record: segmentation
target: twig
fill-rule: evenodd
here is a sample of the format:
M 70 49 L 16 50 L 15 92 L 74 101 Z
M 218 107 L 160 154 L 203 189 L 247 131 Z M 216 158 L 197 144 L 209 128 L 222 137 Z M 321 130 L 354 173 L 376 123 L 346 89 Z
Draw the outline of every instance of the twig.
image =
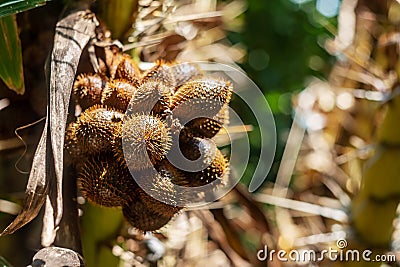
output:
M 220 224 L 215 221 L 210 211 L 203 210 L 201 211 L 193 211 L 204 223 L 212 240 L 214 240 L 229 258 L 234 266 L 241 267 L 249 267 L 252 265 L 240 257 L 229 245 L 227 241 L 223 230 Z
M 300 113 L 296 112 L 294 117 L 292 126 L 288 137 L 287 142 L 282 158 L 274 188 L 272 194 L 276 196 L 280 196 L 282 197 L 286 196 L 288 188 L 293 172 L 300 149 L 305 132 L 305 128 L 299 125 L 299 119 Z
M 254 196 L 255 199 L 260 202 L 284 208 L 295 210 L 322 216 L 328 218 L 344 223 L 348 221 L 348 216 L 346 212 L 342 210 L 325 207 L 318 205 L 290 199 L 275 196 L 266 194 L 259 193 Z

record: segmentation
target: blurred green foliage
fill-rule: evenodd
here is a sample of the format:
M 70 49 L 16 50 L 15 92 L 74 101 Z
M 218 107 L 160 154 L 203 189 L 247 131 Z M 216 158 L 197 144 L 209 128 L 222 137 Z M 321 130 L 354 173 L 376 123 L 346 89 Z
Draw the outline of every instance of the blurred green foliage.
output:
M 0 0 L 0 17 L 15 14 L 19 12 L 25 11 L 29 9 L 37 7 L 45 4 L 45 2 L 50 0 Z
M 10 263 L 7 262 L 4 258 L 0 256 L 0 267 L 12 267 Z
M 3 80 L 7 87 L 11 89 L 20 94 L 23 94 L 25 89 L 24 86 L 24 80 L 22 63 L 22 59 L 21 44 L 18 33 L 18 29 L 15 15 L 9 15 L 11 16 L 0 17 L 0 57 L 2 61 L 0 65 L 0 78 Z
M 292 122 L 292 112 L 291 104 L 292 94 L 303 90 L 311 76 L 322 78 L 326 76 L 333 61 L 331 57 L 323 48 L 324 41 L 334 35 L 326 29 L 335 29 L 336 18 L 328 18 L 319 13 L 316 7 L 318 0 L 306 0 L 300 1 L 280 0 L 270 1 L 248 0 L 248 8 L 245 14 L 246 25 L 242 33 L 230 33 L 229 38 L 234 43 L 242 42 L 247 48 L 247 59 L 242 65 L 249 76 L 260 88 L 264 93 L 274 115 L 277 131 L 277 151 L 273 166 L 268 176 L 268 180 L 274 180 L 279 167 L 279 163 Z M 259 135 L 257 129 L 250 134 L 251 150 L 252 159 L 241 182 L 248 183 L 257 162 L 257 156 L 260 150 Z M 256 125 L 254 117 L 248 116 L 244 122 Z M 250 112 L 244 112 L 241 114 L 250 114 Z

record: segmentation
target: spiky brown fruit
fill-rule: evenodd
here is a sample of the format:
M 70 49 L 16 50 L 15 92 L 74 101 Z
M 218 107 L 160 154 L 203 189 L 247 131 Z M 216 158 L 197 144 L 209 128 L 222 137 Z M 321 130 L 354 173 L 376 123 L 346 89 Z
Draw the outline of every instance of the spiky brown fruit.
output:
M 223 179 L 228 170 L 228 166 L 227 161 L 223 155 L 220 150 L 217 150 L 214 158 L 210 164 L 204 169 L 198 172 L 185 172 L 185 175 L 188 177 L 190 186 L 202 186 L 218 180 L 222 183 L 225 183 L 224 179 Z
M 172 95 L 171 93 L 171 89 L 163 83 L 158 82 L 150 80 L 143 83 L 141 85 L 136 91 L 132 97 L 129 108 L 129 113 L 136 113 L 151 114 L 156 115 L 163 116 L 165 111 L 167 110 L 170 104 Z
M 154 67 L 144 73 L 142 76 L 141 83 L 145 83 L 149 81 L 155 81 L 159 83 L 163 83 L 166 86 L 171 89 L 171 92 L 176 84 L 175 79 L 175 78 L 172 72 L 171 73 L 171 68 L 163 61 L 157 61 Z
M 102 94 L 101 99 L 101 103 L 109 107 L 114 108 L 123 112 L 125 112 L 132 97 L 135 93 L 137 91 L 137 87 L 127 80 L 117 79 L 119 80 L 113 80 L 108 82 Z
M 74 84 L 74 94 L 78 103 L 82 109 L 86 109 L 93 106 L 97 104 L 101 104 L 101 96 L 104 89 L 106 85 L 108 79 L 96 74 L 92 75 L 80 74 L 77 78 Z
M 216 154 L 218 149 L 215 144 L 211 139 L 196 138 L 192 138 L 192 139 L 188 141 L 184 140 L 180 140 L 180 148 L 182 153 L 187 159 L 191 160 L 195 160 L 202 159 L 201 162 L 205 164 L 209 163 L 212 161 Z
M 211 138 L 215 136 L 221 129 L 225 125 L 229 123 L 229 107 L 226 103 L 217 114 L 217 115 L 212 118 L 208 118 L 202 117 L 196 118 L 188 122 L 184 127 L 181 133 L 181 139 L 184 138 L 188 140 L 193 137 L 207 138 Z
M 140 75 L 140 71 L 138 67 L 131 57 L 124 55 L 124 56 L 120 63 L 118 64 L 115 75 L 115 79 L 121 79 L 129 81 L 132 85 L 137 86 L 139 85 Z
M 211 139 L 228 119 L 228 105 L 232 92 L 232 85 L 226 81 L 203 78 L 203 74 L 196 64 L 188 63 L 181 64 L 158 61 L 155 66 L 142 75 L 134 62 L 129 56 L 121 54 L 115 45 L 105 50 L 105 60 L 99 60 L 100 71 L 104 76 L 95 75 L 79 76 L 74 92 L 85 110 L 75 122 L 70 124 L 66 132 L 66 147 L 79 174 L 78 182 L 84 196 L 95 203 L 106 206 L 122 206 L 124 215 L 133 226 L 143 231 L 155 231 L 162 227 L 183 208 L 184 203 L 197 200 L 203 192 L 198 192 L 193 195 L 178 186 L 191 187 L 206 185 L 216 180 L 223 182 L 229 170 L 227 161 Z M 183 155 L 190 160 L 197 160 L 194 166 L 176 167 L 166 158 L 167 154 L 172 155 L 171 146 L 179 142 Z M 147 189 L 156 194 L 156 199 L 149 195 Z M 122 115 L 125 110 L 128 115 Z
M 197 118 L 212 118 L 217 115 L 220 111 L 230 100 L 232 93 L 232 86 L 230 82 L 219 80 L 204 79 L 202 80 L 198 80 L 190 81 L 181 86 L 175 93 L 172 98 L 170 108 L 172 111 L 174 116 L 178 118 L 185 124 L 190 121 Z
M 208 118 L 197 118 L 187 123 L 184 128 L 182 134 L 185 138 L 194 137 L 207 138 L 211 138 L 215 136 L 220 130 L 221 129 L 223 124 L 216 120 Z
M 125 158 L 128 165 L 131 170 L 139 170 L 152 167 L 156 162 L 162 160 L 168 152 L 170 148 L 172 140 L 170 131 L 165 122 L 158 117 L 147 115 L 138 115 L 131 115 L 126 117 L 122 126 L 124 153 L 120 157 Z
M 100 154 L 89 157 L 86 161 L 84 161 L 78 173 L 78 185 L 84 197 L 97 204 L 108 207 L 114 207 L 126 205 L 134 200 L 138 187 L 126 166 L 126 165 L 121 164 L 115 159 L 113 155 L 109 153 Z
M 154 198 L 142 190 L 137 190 L 136 192 L 143 203 L 150 210 L 154 213 L 167 217 L 172 217 L 182 209 L 181 207 L 170 205 L 160 201 Z M 162 193 L 161 191 L 158 192 Z
M 228 165 L 227 161 L 224 156 L 221 152 L 216 146 L 214 142 L 210 139 L 193 138 L 190 142 L 183 142 L 180 144 L 182 153 L 184 156 L 190 160 L 198 162 L 198 163 L 191 166 L 185 170 L 181 170 L 182 177 L 186 177 L 186 186 L 193 187 L 202 186 L 210 183 L 216 180 L 221 180 L 226 171 L 227 171 Z M 196 171 L 191 170 L 193 167 L 197 169 Z
M 198 65 L 196 64 L 185 62 L 187 63 L 171 63 L 166 65 L 169 67 L 169 71 L 174 78 L 174 85 L 175 91 L 181 86 L 189 81 L 201 78 L 203 75 Z
M 121 53 L 121 48 L 119 44 L 117 43 L 112 43 L 114 44 L 103 46 L 105 45 L 100 44 L 100 45 L 96 47 L 99 51 L 99 55 L 97 59 L 98 60 L 99 68 L 99 72 L 102 73 L 111 79 L 115 79 L 117 69 L 120 63 L 127 55 Z
M 163 179 L 169 178 L 167 182 L 166 182 L 160 179 L 156 181 L 152 182 L 157 185 L 158 188 L 162 188 L 166 187 L 167 189 L 161 189 L 165 192 L 171 192 L 169 191 L 173 190 L 168 188 L 172 188 L 171 184 L 173 185 L 184 186 L 188 186 L 188 182 L 189 182 L 183 171 L 173 166 L 168 160 L 169 159 L 164 159 L 158 164 L 157 164 L 156 168 L 159 173 L 162 174 Z M 158 185 L 162 183 L 162 186 Z M 168 195 L 169 199 L 171 199 L 170 195 L 169 197 Z M 175 198 L 179 196 L 174 196 Z M 181 199 L 176 199 L 179 200 L 183 200 Z
M 170 170 L 166 168 L 155 170 L 157 169 L 147 169 L 140 172 L 136 174 L 136 180 L 143 190 L 138 191 L 139 195 L 144 203 L 154 210 L 155 212 L 159 212 L 170 215 L 179 211 L 182 207 L 178 207 L 178 203 L 182 201 L 182 195 L 176 192 L 175 185 L 172 181 L 179 179 L 176 175 L 182 175 L 178 172 L 170 172 Z M 150 196 L 147 192 L 151 192 L 155 195 Z M 171 205 L 164 206 L 165 203 L 169 203 Z M 162 162 L 166 161 L 165 158 Z
M 204 79 L 198 80 L 189 81 L 182 86 L 178 90 L 174 95 L 172 100 L 171 107 L 172 109 L 184 102 L 191 99 L 210 99 L 215 100 L 224 104 L 229 103 L 231 97 L 232 91 L 232 86 L 229 81 L 208 79 Z
M 163 215 L 155 212 L 147 207 L 141 200 L 136 200 L 127 205 L 123 205 L 123 212 L 124 216 L 130 224 L 139 230 L 145 232 L 151 231 L 152 232 L 158 230 L 167 224 L 175 215 L 169 216 Z
M 120 135 L 122 124 L 123 114 L 115 110 L 101 106 L 95 105 L 82 113 L 76 122 L 70 124 L 67 130 L 66 143 L 65 145 L 67 150 L 73 158 L 79 159 L 82 154 L 87 155 L 91 155 L 106 151 L 111 151 L 116 139 Z
M 73 123 L 68 126 L 68 127 L 65 132 L 65 142 L 64 146 L 66 151 L 67 151 L 66 156 L 66 162 L 76 166 L 78 166 L 83 162 L 81 161 L 87 157 L 87 151 L 83 151 L 77 139 L 75 134 L 76 130 Z

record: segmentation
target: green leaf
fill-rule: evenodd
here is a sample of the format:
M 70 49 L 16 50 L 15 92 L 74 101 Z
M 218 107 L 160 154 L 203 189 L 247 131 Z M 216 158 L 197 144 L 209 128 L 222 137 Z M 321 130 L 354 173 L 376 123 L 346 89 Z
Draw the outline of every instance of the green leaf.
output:
M 138 0 L 98 0 L 99 10 L 99 14 L 101 18 L 105 21 L 108 28 L 111 32 L 113 38 L 121 40 L 125 38 L 127 33 L 132 29 L 132 24 L 134 20 L 135 15 L 138 10 Z
M 82 219 L 82 242 L 86 265 L 88 267 L 94 267 L 117 266 L 119 259 L 113 255 L 110 249 L 103 244 L 109 244 L 117 235 L 123 221 L 123 217 L 121 209 L 117 208 L 111 208 L 99 206 L 88 202 L 84 207 Z
M 0 0 L 0 17 L 11 15 L 23 11 L 43 5 L 44 5 L 47 0 Z
M 0 255 L 0 267 L 11 267 L 13 266 L 2 257 Z
M 19 39 L 17 26 L 15 14 L 10 16 L 0 18 L 0 59 L 1 57 L 0 66 L 0 78 L 3 80 L 7 87 L 19 94 L 23 94 L 25 90 L 24 86 L 24 82 L 22 60 L 21 44 Z

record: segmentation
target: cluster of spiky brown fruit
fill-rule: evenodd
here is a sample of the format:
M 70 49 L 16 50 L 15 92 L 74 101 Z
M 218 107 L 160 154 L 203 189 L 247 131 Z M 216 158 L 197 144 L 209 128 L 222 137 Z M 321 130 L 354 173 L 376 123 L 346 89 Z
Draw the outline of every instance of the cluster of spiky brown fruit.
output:
M 191 187 L 206 185 L 214 181 L 221 181 L 227 176 L 228 162 L 210 138 L 216 135 L 228 118 L 227 107 L 231 97 L 232 87 L 228 81 L 211 79 L 204 76 L 197 65 L 189 63 L 179 64 L 169 64 L 158 61 L 152 69 L 142 72 L 128 55 L 119 54 L 108 74 L 79 75 L 74 86 L 74 95 L 83 112 L 76 120 L 68 125 L 66 133 L 66 147 L 73 162 L 78 170 L 78 184 L 84 197 L 98 204 L 109 207 L 122 206 L 124 216 L 135 227 L 144 231 L 158 230 L 183 208 L 178 205 L 167 204 L 152 197 L 139 187 L 132 174 L 150 185 L 151 189 L 165 199 L 177 198 L 172 185 Z M 201 170 L 194 171 L 177 168 L 166 158 L 174 142 L 179 144 L 182 154 L 189 160 L 200 160 L 204 166 Z

